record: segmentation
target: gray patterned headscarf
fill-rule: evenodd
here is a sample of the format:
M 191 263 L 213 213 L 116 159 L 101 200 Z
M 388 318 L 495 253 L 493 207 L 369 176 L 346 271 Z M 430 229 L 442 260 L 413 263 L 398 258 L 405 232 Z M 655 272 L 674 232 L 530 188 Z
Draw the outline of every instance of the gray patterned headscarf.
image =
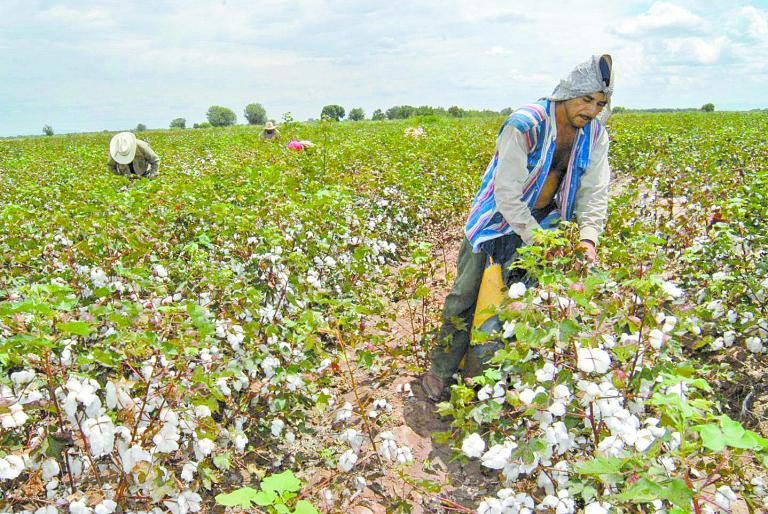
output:
M 561 80 L 551 95 L 545 98 L 555 101 L 562 101 L 592 93 L 601 92 L 605 94 L 608 103 L 597 118 L 604 124 L 610 116 L 610 101 L 614 86 L 612 60 L 610 54 L 594 55 L 586 61 L 576 66 L 565 79 Z

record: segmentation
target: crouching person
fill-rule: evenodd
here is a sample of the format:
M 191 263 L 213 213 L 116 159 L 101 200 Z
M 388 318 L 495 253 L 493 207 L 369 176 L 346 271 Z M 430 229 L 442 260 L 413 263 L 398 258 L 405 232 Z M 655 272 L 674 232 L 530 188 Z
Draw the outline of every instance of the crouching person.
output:
M 137 139 L 133 133 L 127 132 L 122 132 L 115 135 L 110 142 L 108 165 L 109 170 L 113 173 L 131 178 L 153 178 L 158 175 L 159 167 L 159 157 L 146 142 Z

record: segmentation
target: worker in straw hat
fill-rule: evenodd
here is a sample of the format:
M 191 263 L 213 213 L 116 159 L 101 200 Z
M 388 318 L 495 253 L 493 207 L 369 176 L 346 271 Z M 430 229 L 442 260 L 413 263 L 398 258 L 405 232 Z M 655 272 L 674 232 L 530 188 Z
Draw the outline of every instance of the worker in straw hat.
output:
M 158 175 L 159 165 L 159 158 L 147 143 L 137 139 L 133 133 L 127 132 L 122 132 L 115 135 L 110 141 L 108 165 L 109 170 L 113 173 L 131 178 L 153 178 Z
M 278 129 L 277 129 L 272 121 L 268 121 L 265 125 L 263 130 L 261 134 L 261 140 L 268 140 L 279 139 L 280 133 Z

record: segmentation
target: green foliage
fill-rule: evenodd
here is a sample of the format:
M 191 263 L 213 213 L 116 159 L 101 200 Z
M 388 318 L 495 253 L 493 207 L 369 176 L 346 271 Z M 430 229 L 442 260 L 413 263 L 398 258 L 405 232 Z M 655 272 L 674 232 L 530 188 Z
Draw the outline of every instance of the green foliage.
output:
M 350 110 L 348 117 L 348 119 L 349 119 L 353 121 L 360 121 L 365 119 L 365 114 L 363 110 L 364 109 L 357 107 L 359 108 L 354 108 Z
M 262 481 L 259 490 L 248 487 L 241 488 L 226 494 L 220 494 L 216 496 L 217 503 L 224 506 L 238 506 L 244 508 L 249 508 L 253 505 L 266 507 L 270 513 L 283 514 L 320 514 L 310 502 L 303 500 L 293 501 L 301 487 L 301 483 L 290 470 L 278 474 L 266 476 Z
M 203 122 L 199 123 L 195 123 L 193 126 L 193 128 L 197 129 L 198 128 L 210 128 L 212 125 L 210 123 L 206 122 Z
M 458 106 L 453 106 L 449 107 L 447 111 L 450 116 L 455 118 L 459 118 L 463 117 L 467 114 L 466 113 L 463 109 Z
M 183 118 L 176 118 L 170 122 L 170 128 L 174 128 L 185 129 L 186 127 L 186 120 Z
M 46 125 L 43 127 L 43 131 L 44 135 L 48 136 L 52 136 L 54 135 L 54 131 L 51 125 Z
M 375 121 L 378 121 L 386 119 L 386 115 L 383 113 L 381 109 L 375 109 L 372 114 L 371 119 Z
M 221 106 L 214 105 L 209 108 L 206 115 L 207 119 L 211 126 L 217 127 L 230 126 L 235 124 L 236 120 L 236 115 L 231 109 Z
M 266 123 L 267 119 L 266 111 L 264 107 L 259 103 L 250 103 L 245 108 L 244 115 L 246 119 L 250 125 L 262 125 Z
M 324 106 L 321 112 L 321 119 L 326 119 L 330 120 L 339 121 L 345 116 L 345 110 L 342 106 L 335 104 L 330 104 L 325 106 Z
M 135 129 L 136 132 L 146 131 L 147 129 L 146 125 L 142 123 L 138 123 Z
M 704 103 L 706 104 L 702 105 L 701 110 L 704 112 L 713 112 L 715 109 L 715 105 L 712 103 Z

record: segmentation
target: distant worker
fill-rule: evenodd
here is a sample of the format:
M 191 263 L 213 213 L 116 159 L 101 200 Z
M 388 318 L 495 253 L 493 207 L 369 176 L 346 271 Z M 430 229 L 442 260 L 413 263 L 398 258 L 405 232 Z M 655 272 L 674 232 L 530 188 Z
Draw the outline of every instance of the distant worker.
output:
M 431 355 L 431 368 L 420 380 L 429 399 L 437 400 L 444 396 L 453 376 L 469 348 L 476 304 L 484 271 L 490 261 L 502 265 L 503 281 L 508 286 L 522 278 L 508 271 L 521 246 L 532 244 L 534 230 L 556 227 L 559 220 L 577 220 L 580 231 L 580 249 L 589 263 L 596 259 L 596 243 L 606 221 L 610 172 L 607 156 L 609 141 L 603 122 L 609 114 L 609 102 L 613 90 L 612 63 L 609 54 L 594 57 L 576 67 L 554 90 L 550 96 L 516 110 L 505 121 L 497 136 L 495 154 L 488 165 L 470 210 L 458 259 L 458 270 L 453 289 L 445 299 L 443 323 L 438 342 Z
M 274 140 L 280 138 L 280 132 L 275 126 L 272 121 L 268 121 L 265 125 L 263 130 L 261 134 L 261 140 Z
M 138 139 L 132 132 L 122 132 L 115 135 L 110 142 L 108 165 L 109 170 L 113 173 L 131 178 L 152 178 L 157 177 L 159 169 L 159 158 L 147 143 Z

